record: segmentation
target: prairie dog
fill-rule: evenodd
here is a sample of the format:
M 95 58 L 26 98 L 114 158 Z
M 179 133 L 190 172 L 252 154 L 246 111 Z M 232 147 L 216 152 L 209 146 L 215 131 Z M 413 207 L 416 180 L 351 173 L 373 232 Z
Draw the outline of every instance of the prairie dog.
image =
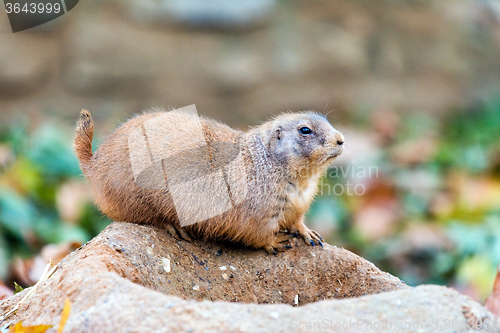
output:
M 345 138 L 322 116 L 312 112 L 285 113 L 246 132 L 235 130 L 222 123 L 206 118 L 156 110 L 133 117 L 109 135 L 93 155 L 92 144 L 94 124 L 90 113 L 82 109 L 76 130 L 75 149 L 82 171 L 91 183 L 97 205 L 112 220 L 162 226 L 173 235 L 189 240 L 189 235 L 199 238 L 229 241 L 275 253 L 290 247 L 288 240 L 293 236 L 300 236 L 309 245 L 322 244 L 321 236 L 304 225 L 304 216 L 316 193 L 319 179 L 334 159 L 341 154 Z

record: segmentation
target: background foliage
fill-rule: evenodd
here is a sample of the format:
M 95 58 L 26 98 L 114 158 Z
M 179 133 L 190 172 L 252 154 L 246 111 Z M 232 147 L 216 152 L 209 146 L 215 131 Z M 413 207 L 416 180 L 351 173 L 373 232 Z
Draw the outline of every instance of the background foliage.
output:
M 340 158 L 323 180 L 323 184 L 344 185 L 349 181 L 363 185 L 363 195 L 339 195 L 320 189 L 320 193 L 308 214 L 309 224 L 323 234 L 328 242 L 351 250 L 372 261 L 382 269 L 397 275 L 410 285 L 434 283 L 452 286 L 481 300 L 489 295 L 500 255 L 500 100 L 495 99 L 478 103 L 472 107 L 456 111 L 438 121 L 422 113 L 409 113 L 395 117 L 389 128 L 370 121 L 369 115 L 360 113 L 342 123 L 349 144 L 349 133 L 370 138 L 375 142 L 370 148 L 375 157 L 365 164 L 377 166 L 377 173 L 360 175 L 349 172 L 344 176 L 341 168 L 361 167 L 353 163 L 345 166 Z M 28 258 L 37 254 L 44 245 L 69 241 L 87 242 L 110 222 L 92 204 L 89 188 L 82 176 L 72 149 L 72 130 L 69 126 L 48 122 L 31 128 L 28 121 L 21 121 L 10 125 L 3 125 L 0 131 L 0 275 L 7 280 L 12 274 L 8 268 L 14 257 Z M 346 152 L 357 153 L 356 148 L 347 146 Z M 357 124 L 366 124 L 358 128 L 350 127 Z
M 91 109 L 96 123 L 95 146 L 125 118 L 154 106 L 169 108 L 196 104 L 200 114 L 244 128 L 288 110 L 330 111 L 329 120 L 345 135 L 348 145 L 321 183 L 320 194 L 308 213 L 308 224 L 330 243 L 350 249 L 411 284 L 430 283 L 447 284 L 481 301 L 489 294 L 500 257 L 500 141 L 500 0 L 403 0 L 242 0 L 236 1 L 167 0 L 83 0 L 66 15 L 28 31 L 12 34 L 7 21 L 0 21 L 0 64 L 0 90 L 0 299 L 12 292 L 15 281 L 25 287 L 36 282 L 49 258 L 59 259 L 103 229 L 109 222 L 93 205 L 88 183 L 83 179 L 72 151 L 73 128 L 79 108 Z M 350 195 L 354 189 L 363 190 L 361 195 Z

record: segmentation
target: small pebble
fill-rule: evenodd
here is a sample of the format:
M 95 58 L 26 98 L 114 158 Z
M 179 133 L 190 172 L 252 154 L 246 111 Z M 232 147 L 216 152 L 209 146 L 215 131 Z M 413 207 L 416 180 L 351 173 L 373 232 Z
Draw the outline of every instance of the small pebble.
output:
M 236 271 L 236 267 L 232 266 L 229 266 L 231 270 Z
M 171 271 L 170 260 L 166 258 L 163 258 L 162 263 L 163 261 L 163 266 L 164 270 L 168 273 Z
M 226 281 L 228 278 L 227 274 L 223 273 L 222 272 L 222 276 Z
M 218 268 L 220 268 L 220 270 L 225 271 L 227 269 L 226 266 L 222 266 Z
M 199 291 L 200 288 L 199 285 L 196 285 L 192 288 L 194 289 L 192 290 Z

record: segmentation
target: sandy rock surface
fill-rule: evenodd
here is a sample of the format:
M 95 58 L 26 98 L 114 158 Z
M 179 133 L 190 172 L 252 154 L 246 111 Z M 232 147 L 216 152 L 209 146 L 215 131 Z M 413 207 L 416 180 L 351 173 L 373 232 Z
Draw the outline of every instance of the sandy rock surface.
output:
M 24 325 L 52 324 L 57 327 L 66 297 L 72 302 L 72 310 L 64 332 L 263 332 L 332 331 L 339 328 L 344 331 L 380 331 L 383 327 L 398 331 L 422 331 L 457 332 L 474 331 L 471 322 L 492 326 L 495 319 L 482 306 L 450 289 L 434 286 L 410 288 L 398 279 L 381 271 L 369 262 L 343 249 L 328 245 L 312 248 L 297 239 L 295 247 L 274 257 L 261 250 L 242 249 L 232 246 L 199 242 L 188 243 L 173 238 L 161 229 L 126 223 L 113 223 L 93 240 L 64 259 L 57 270 L 7 322 L 22 321 Z M 24 291 L 0 303 L 0 315 L 10 310 L 28 291 Z M 341 301 L 334 298 L 349 298 Z M 376 295 L 354 298 L 370 294 Z

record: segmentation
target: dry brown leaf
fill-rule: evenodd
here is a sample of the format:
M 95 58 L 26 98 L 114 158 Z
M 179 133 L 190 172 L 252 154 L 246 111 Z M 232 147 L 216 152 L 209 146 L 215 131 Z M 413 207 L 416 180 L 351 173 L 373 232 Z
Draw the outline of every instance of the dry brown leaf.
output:
M 59 244 L 49 244 L 43 247 L 39 255 L 32 259 L 24 260 L 18 258 L 14 261 L 12 269 L 12 275 L 11 279 L 17 281 L 22 285 L 26 286 L 30 286 L 38 281 L 43 272 L 47 262 L 51 260 L 55 264 L 59 263 L 62 259 L 81 245 L 79 242 L 67 242 Z
M 429 136 L 420 138 L 408 141 L 399 144 L 393 148 L 392 148 L 390 152 L 393 160 L 396 164 L 403 165 L 411 165 L 424 163 L 428 161 L 432 158 L 436 151 L 437 147 L 437 140 Z
M 373 241 L 385 238 L 393 233 L 398 220 L 399 214 L 395 205 L 368 205 L 354 214 L 354 225 L 357 232 L 364 238 Z
M 14 161 L 15 157 L 11 147 L 3 144 L 1 145 L 0 146 L 0 169 L 4 168 L 5 167 Z
M 19 322 L 13 326 L 10 327 L 9 332 L 10 333 L 45 333 L 48 329 L 52 327 L 51 325 L 38 325 L 34 326 L 24 327 L 23 326 L 21 322 Z
M 18 257 L 13 260 L 12 264 L 10 280 L 14 280 L 22 286 L 24 287 L 32 285 L 37 282 L 32 280 L 29 273 L 31 269 L 33 263 L 33 259 L 28 259 L 24 260 Z
M 0 300 L 3 300 L 8 298 L 14 294 L 13 290 L 12 290 L 6 286 L 4 284 L 1 280 L 0 282 Z
M 56 203 L 58 211 L 63 221 L 75 224 L 77 220 L 80 216 L 86 203 L 92 202 L 92 194 L 91 189 L 85 181 L 79 180 L 73 180 L 63 184 L 59 189 L 56 196 Z
M 379 133 L 384 143 L 391 142 L 395 138 L 398 133 L 400 129 L 400 117 L 397 111 L 388 105 L 380 105 L 373 113 L 372 120 L 373 126 L 375 130 Z
M 50 244 L 46 245 L 42 248 L 41 252 L 38 256 L 33 259 L 32 264 L 29 270 L 29 277 L 31 281 L 36 282 L 40 277 L 47 262 L 51 260 L 54 264 L 58 264 L 62 259 L 82 245 L 78 242 L 66 242 L 59 244 Z
M 63 310 L 61 317 L 61 318 L 57 332 L 58 333 L 62 333 L 67 320 L 69 317 L 71 310 L 71 303 L 69 299 L 67 297 L 65 303 Z
M 403 231 L 401 240 L 404 244 L 401 246 L 407 248 L 408 252 L 413 253 L 420 250 L 436 249 L 450 251 L 453 249 L 453 244 L 443 229 L 438 226 L 428 222 L 420 221 L 421 222 L 414 221 L 416 222 L 411 224 Z

